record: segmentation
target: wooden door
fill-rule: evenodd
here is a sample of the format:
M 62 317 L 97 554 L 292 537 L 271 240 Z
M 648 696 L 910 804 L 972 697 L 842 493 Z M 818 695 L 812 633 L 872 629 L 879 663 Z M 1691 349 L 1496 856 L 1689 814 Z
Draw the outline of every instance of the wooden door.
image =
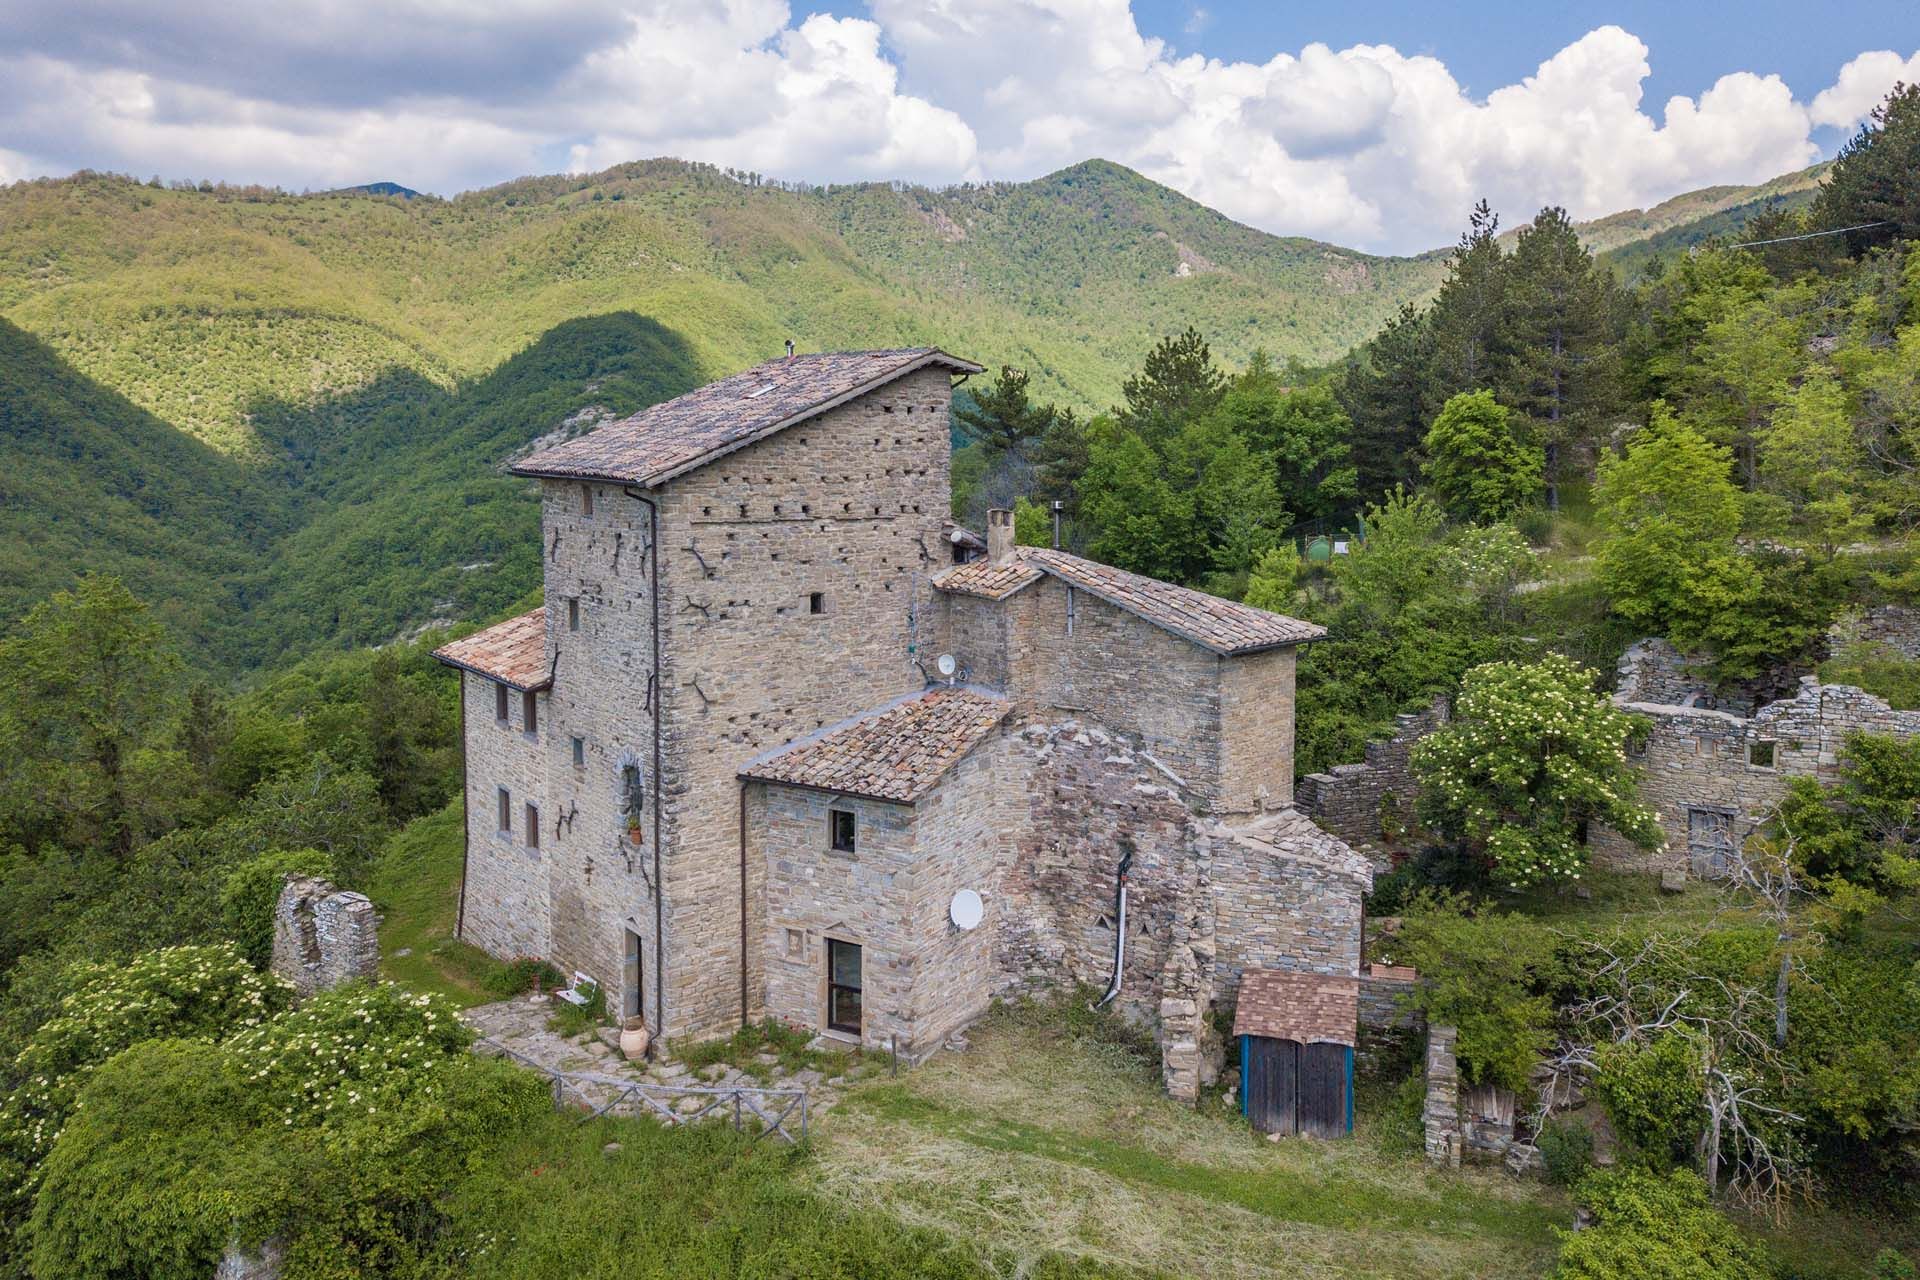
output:
M 1243 1040 L 1243 1095 L 1246 1114 L 1255 1130 L 1291 1136 L 1297 1132 L 1298 1106 L 1299 1045 L 1294 1041 L 1247 1035 Z
M 1335 1043 L 1313 1043 L 1301 1047 L 1299 1118 L 1299 1131 L 1307 1135 L 1324 1138 L 1343 1137 L 1350 1131 L 1351 1047 Z

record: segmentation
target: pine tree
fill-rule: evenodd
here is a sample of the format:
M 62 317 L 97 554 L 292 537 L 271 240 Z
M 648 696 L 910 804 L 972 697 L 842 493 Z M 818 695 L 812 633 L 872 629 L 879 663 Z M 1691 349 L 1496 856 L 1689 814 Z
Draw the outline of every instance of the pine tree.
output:
M 1814 208 L 1813 221 L 1826 228 L 1854 227 L 1872 223 L 1890 224 L 1849 233 L 1845 238 L 1850 251 L 1857 256 L 1874 246 L 1920 237 L 1920 85 L 1897 84 L 1854 137 L 1842 148 Z
M 1411 485 L 1418 477 L 1419 451 L 1430 421 L 1425 404 L 1425 386 L 1432 353 L 1431 330 L 1425 318 L 1409 302 L 1346 368 L 1334 391 L 1352 422 L 1350 438 L 1359 494 L 1369 498 L 1381 496 L 1400 485 Z
M 1508 277 L 1508 264 L 1497 240 L 1498 218 L 1483 199 L 1472 212 L 1469 228 L 1454 251 L 1447 276 L 1426 319 L 1431 330 L 1432 358 L 1425 401 L 1426 416 L 1431 420 L 1454 394 L 1482 389 L 1502 390 L 1498 383 L 1504 365 L 1500 331 Z
M 1178 336 L 1164 338 L 1148 352 L 1140 372 L 1126 378 L 1122 387 L 1125 406 L 1115 411 L 1120 424 L 1159 448 L 1187 426 L 1214 410 L 1224 395 L 1229 379 L 1212 361 L 1209 346 L 1199 332 L 1190 326 Z
M 1034 404 L 1029 393 L 1030 375 L 1022 369 L 1003 364 L 994 385 L 973 391 L 968 401 L 955 400 L 953 415 L 975 440 L 986 444 L 993 450 L 1024 460 L 1031 445 L 1045 434 L 1056 414 L 1055 406 Z

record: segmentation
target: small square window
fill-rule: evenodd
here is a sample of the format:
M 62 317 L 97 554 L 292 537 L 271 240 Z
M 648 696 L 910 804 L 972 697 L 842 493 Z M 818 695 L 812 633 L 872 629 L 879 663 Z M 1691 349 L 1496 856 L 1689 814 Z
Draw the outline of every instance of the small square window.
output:
M 591 517 L 594 513 L 594 494 L 593 487 L 589 484 L 583 484 L 581 488 L 581 512 L 583 516 Z
M 502 834 L 511 834 L 512 805 L 511 794 L 507 788 L 497 788 L 497 830 Z
M 576 768 L 585 766 L 585 743 L 582 737 L 575 736 L 571 738 L 572 763 Z
M 539 811 L 537 806 L 531 803 L 527 803 L 524 810 L 525 822 L 525 845 L 531 849 L 538 849 L 540 845 L 540 834 Z
M 496 719 L 500 724 L 505 724 L 509 717 L 509 692 L 507 686 L 503 684 L 496 684 L 495 688 L 496 698 Z
M 856 851 L 856 815 L 848 810 L 829 810 L 830 846 L 833 851 L 852 853 Z
M 568 620 L 568 631 L 577 633 L 580 629 L 580 602 L 578 598 L 569 598 L 567 614 Z
M 805 932 L 800 929 L 789 928 L 785 930 L 786 940 L 786 954 L 789 959 L 803 959 L 805 955 Z
M 1761 739 L 1748 744 L 1749 763 L 1756 768 L 1773 769 L 1776 764 L 1776 741 Z
M 823 592 L 814 592 L 809 594 L 808 601 L 809 613 L 813 615 L 822 615 L 826 613 L 826 600 Z
M 530 735 L 536 734 L 538 730 L 537 694 L 532 691 L 522 691 L 523 727 L 524 732 Z

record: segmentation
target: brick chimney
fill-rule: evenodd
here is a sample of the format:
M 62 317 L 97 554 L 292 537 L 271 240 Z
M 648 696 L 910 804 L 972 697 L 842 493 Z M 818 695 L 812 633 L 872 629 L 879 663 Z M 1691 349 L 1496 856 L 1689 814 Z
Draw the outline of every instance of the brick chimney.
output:
M 996 565 L 1003 564 L 1012 558 L 1015 545 L 1014 512 L 1009 509 L 994 508 L 987 512 L 987 541 L 989 562 Z

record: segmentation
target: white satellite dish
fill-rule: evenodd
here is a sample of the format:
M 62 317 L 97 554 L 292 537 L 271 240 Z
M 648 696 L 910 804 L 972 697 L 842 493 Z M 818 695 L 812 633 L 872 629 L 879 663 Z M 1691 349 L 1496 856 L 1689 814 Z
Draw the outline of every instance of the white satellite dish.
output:
M 941 677 L 952 678 L 957 669 L 957 664 L 953 654 L 943 653 L 936 659 L 936 667 Z
M 950 917 L 955 926 L 964 931 L 971 930 L 979 925 L 983 917 L 983 903 L 979 893 L 970 889 L 962 889 L 954 894 L 951 900 L 949 910 Z

